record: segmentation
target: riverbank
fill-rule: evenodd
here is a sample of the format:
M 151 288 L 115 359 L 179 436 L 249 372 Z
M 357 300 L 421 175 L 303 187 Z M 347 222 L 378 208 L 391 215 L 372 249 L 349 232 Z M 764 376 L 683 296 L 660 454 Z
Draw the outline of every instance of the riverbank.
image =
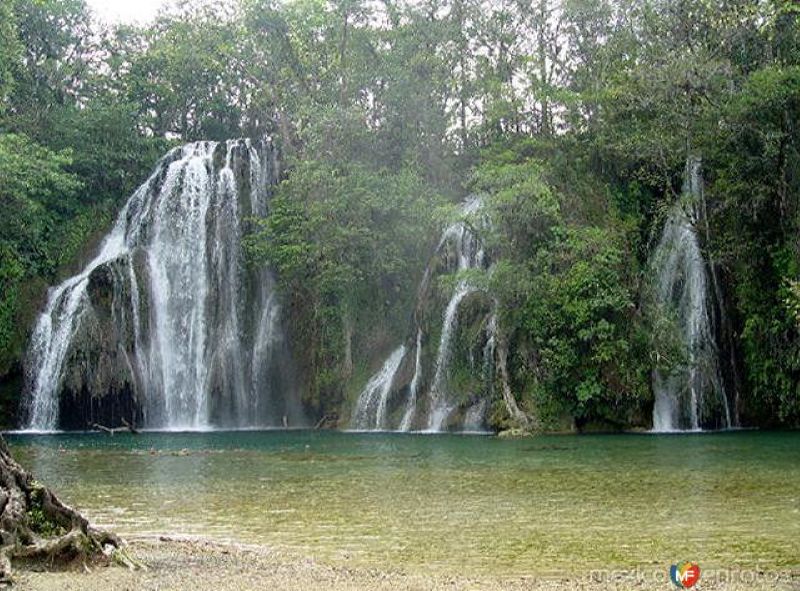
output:
M 147 568 L 134 571 L 118 566 L 94 566 L 87 570 L 81 567 L 55 572 L 35 572 L 20 566 L 17 571 L 17 588 L 34 591 L 193 591 L 296 590 L 311 591 L 318 590 L 335 591 L 411 589 L 425 591 L 496 591 L 536 591 L 642 589 L 667 588 L 666 572 L 648 571 L 621 573 L 596 573 L 570 577 L 547 576 L 478 578 L 437 576 L 392 570 L 357 568 L 328 564 L 264 546 L 229 544 L 198 539 L 136 538 L 128 546 L 129 554 Z M 702 580 L 702 590 L 800 590 L 800 572 L 787 571 L 782 574 L 747 572 L 709 573 Z
M 13 435 L 8 441 L 17 460 L 98 526 L 117 532 L 132 543 L 167 532 L 219 541 L 231 540 L 282 550 L 265 558 L 244 557 L 230 565 L 226 556 L 161 556 L 162 549 L 133 549 L 189 578 L 185 588 L 206 580 L 241 581 L 240 590 L 252 579 L 282 589 L 298 579 L 312 587 L 365 588 L 387 579 L 397 588 L 468 587 L 472 579 L 486 580 L 477 588 L 575 588 L 572 582 L 513 583 L 523 577 L 547 574 L 588 576 L 600 570 L 602 581 L 614 580 L 616 570 L 640 567 L 651 569 L 643 589 L 670 588 L 666 569 L 677 560 L 698 560 L 706 576 L 714 569 L 736 568 L 765 573 L 798 569 L 800 522 L 795 518 L 800 489 L 800 433 L 731 432 L 718 434 L 567 436 L 504 440 L 500 438 L 302 431 L 119 434 L 112 437 L 97 434 Z M 149 588 L 180 589 L 165 574 Z M 306 568 L 305 557 L 338 569 Z M 142 588 L 137 577 L 123 579 L 131 590 Z M 372 578 L 372 567 L 385 571 Z M 279 578 L 290 569 L 284 586 Z M 424 576 L 420 582 L 407 573 Z

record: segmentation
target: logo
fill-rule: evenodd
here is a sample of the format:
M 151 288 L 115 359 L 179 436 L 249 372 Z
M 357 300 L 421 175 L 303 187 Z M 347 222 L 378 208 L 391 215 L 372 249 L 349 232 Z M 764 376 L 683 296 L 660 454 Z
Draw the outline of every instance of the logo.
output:
M 671 566 L 670 571 L 670 577 L 672 581 L 678 588 L 685 589 L 693 587 L 698 581 L 700 577 L 700 568 L 698 563 L 685 561 Z

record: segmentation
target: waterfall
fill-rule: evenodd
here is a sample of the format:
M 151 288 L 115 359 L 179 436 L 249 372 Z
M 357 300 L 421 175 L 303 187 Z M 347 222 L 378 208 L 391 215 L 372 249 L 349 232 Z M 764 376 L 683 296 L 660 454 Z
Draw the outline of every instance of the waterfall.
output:
M 28 430 L 54 430 L 66 421 L 80 425 L 80 420 L 133 418 L 122 414 L 127 399 L 145 427 L 175 429 L 279 425 L 287 414 L 299 419 L 298 405 L 290 390 L 290 361 L 286 356 L 278 306 L 268 268 L 247 269 L 240 243 L 248 217 L 267 215 L 270 188 L 277 180 L 276 152 L 269 141 L 234 140 L 226 142 L 196 142 L 173 150 L 160 161 L 150 178 L 129 198 L 97 255 L 79 274 L 52 288 L 34 329 L 26 362 L 25 414 Z M 109 293 L 115 302 L 122 302 L 123 311 L 110 317 L 104 312 Z
M 463 299 L 475 291 L 466 281 L 460 281 L 457 286 L 445 310 L 442 331 L 435 364 L 434 376 L 429 393 L 430 405 L 429 418 L 427 431 L 440 431 L 454 407 L 448 403 L 447 393 L 444 388 L 445 374 L 450 364 L 452 352 L 452 338 L 457 325 L 459 305 Z
M 86 288 L 90 273 L 101 265 L 124 255 L 124 225 L 123 220 L 127 211 L 126 207 L 111 232 L 104 241 L 99 253 L 82 272 L 50 290 L 44 312 L 40 315 L 32 334 L 29 356 L 33 361 L 37 370 L 29 382 L 28 428 L 32 430 L 54 430 L 57 426 L 59 408 L 56 390 L 59 382 L 63 364 L 77 318 L 87 303 Z
M 466 280 L 460 280 L 457 285 L 445 309 L 441 335 L 435 364 L 434 375 L 429 392 L 430 409 L 427 431 L 441 431 L 454 406 L 449 402 L 445 386 L 446 373 L 451 361 L 453 336 L 457 326 L 459 304 L 477 289 Z M 464 222 L 459 222 L 447 228 L 441 240 L 440 247 L 450 240 L 454 242 L 458 259 L 457 271 L 482 268 L 485 256 L 482 246 L 472 230 Z M 476 213 L 484 205 L 479 197 L 472 197 L 461 207 L 464 216 Z
M 370 379 L 360 395 L 352 419 L 351 424 L 354 429 L 361 430 L 381 430 L 386 429 L 386 410 L 388 397 L 391 391 L 395 375 L 406 353 L 406 346 L 399 346 L 387 359 L 379 372 Z
M 405 412 L 400 424 L 398 430 L 403 431 L 410 431 L 416 413 L 418 393 L 422 376 L 422 365 L 421 361 L 422 349 L 422 330 L 418 328 L 415 349 L 415 360 L 414 373 L 409 388 L 409 396 Z
M 445 428 L 446 421 L 457 405 L 451 401 L 447 389 L 447 373 L 451 362 L 454 337 L 458 326 L 459 306 L 464 299 L 478 290 L 466 280 L 460 279 L 453 291 L 443 313 L 442 326 L 429 390 L 427 394 L 428 414 L 424 423 L 426 431 L 439 431 Z M 361 430 L 390 428 L 387 410 L 393 389 L 395 375 L 401 366 L 408 351 L 403 345 L 395 350 L 385 361 L 381 369 L 371 377 L 359 396 L 351 420 L 351 427 Z M 460 207 L 462 219 L 445 228 L 436 249 L 437 255 L 446 256 L 447 247 L 452 247 L 453 258 L 448 267 L 449 272 L 483 268 L 485 264 L 484 250 L 476 235 L 463 219 L 476 214 L 483 205 L 481 197 L 473 196 L 466 200 Z M 411 430 L 417 418 L 423 372 L 423 328 L 417 325 L 413 378 L 410 382 L 404 412 L 397 426 L 400 431 Z M 431 267 L 425 273 L 424 285 L 429 280 Z
M 669 370 L 656 369 L 653 373 L 653 387 L 655 398 L 653 414 L 653 430 L 659 431 L 699 430 L 709 425 L 731 427 L 731 416 L 721 374 L 711 308 L 712 303 L 707 266 L 702 253 L 696 229 L 702 188 L 699 159 L 690 159 L 687 163 L 684 199 L 673 207 L 669 214 L 659 243 L 653 255 L 653 267 L 655 275 L 655 298 L 659 313 L 674 321 L 684 353 L 682 360 Z

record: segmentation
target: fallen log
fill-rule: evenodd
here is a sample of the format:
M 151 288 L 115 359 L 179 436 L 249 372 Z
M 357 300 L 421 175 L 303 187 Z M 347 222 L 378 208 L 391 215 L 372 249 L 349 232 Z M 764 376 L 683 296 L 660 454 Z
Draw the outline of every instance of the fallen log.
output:
M 139 432 L 132 423 L 129 423 L 125 418 L 121 419 L 121 420 L 124 426 L 128 428 L 129 432 L 133 434 L 139 434 Z
M 131 424 L 126 420 L 122 419 L 123 426 L 117 427 L 110 427 L 97 423 L 90 423 L 90 428 L 108 433 L 108 434 L 113 435 L 119 432 L 129 432 L 133 434 L 139 434 L 139 431 Z

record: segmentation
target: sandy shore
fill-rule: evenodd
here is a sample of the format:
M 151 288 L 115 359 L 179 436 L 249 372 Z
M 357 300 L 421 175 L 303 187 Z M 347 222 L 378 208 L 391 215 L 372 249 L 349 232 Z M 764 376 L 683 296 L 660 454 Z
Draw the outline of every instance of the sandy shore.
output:
M 17 589 L 42 591 L 165 591 L 312 590 L 395 590 L 399 589 L 460 591 L 473 590 L 555 590 L 664 589 L 675 588 L 666 580 L 657 580 L 663 573 L 638 574 L 630 573 L 603 574 L 604 580 L 598 580 L 599 575 L 568 578 L 550 577 L 480 578 L 428 576 L 423 573 L 406 573 L 398 571 L 331 566 L 261 546 L 245 546 L 203 541 L 160 538 L 132 540 L 128 547 L 129 555 L 146 565 L 146 569 L 131 571 L 123 567 L 96 565 L 87 571 L 82 568 L 52 572 L 36 572 L 22 566 L 17 569 Z M 778 577 L 762 573 L 733 573 L 702 580 L 697 589 L 753 590 L 770 589 L 800 590 L 800 572 L 787 572 Z

